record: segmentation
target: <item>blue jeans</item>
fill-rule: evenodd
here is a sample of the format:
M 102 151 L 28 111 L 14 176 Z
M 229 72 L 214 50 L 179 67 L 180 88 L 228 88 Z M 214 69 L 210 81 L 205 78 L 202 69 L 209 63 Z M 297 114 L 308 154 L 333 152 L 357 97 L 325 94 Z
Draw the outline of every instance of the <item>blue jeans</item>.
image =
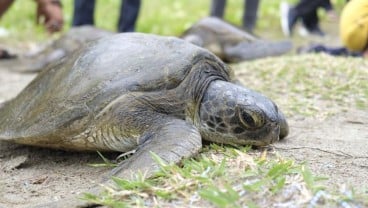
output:
M 123 0 L 121 4 L 120 10 L 120 14 L 118 24 L 118 32 L 131 32 L 135 31 L 135 24 L 138 17 L 140 7 L 141 3 L 141 0 Z M 90 25 L 94 25 L 94 20 L 95 0 L 74 0 L 74 8 L 73 21 L 72 26 Z

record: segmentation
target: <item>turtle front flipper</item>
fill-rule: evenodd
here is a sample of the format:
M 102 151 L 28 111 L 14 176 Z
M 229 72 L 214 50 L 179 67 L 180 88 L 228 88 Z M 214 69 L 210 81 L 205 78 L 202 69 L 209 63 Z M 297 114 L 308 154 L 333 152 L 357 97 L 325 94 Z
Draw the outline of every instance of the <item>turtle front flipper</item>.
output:
M 196 127 L 186 121 L 178 119 L 163 119 L 167 121 L 165 122 L 154 124 L 154 126 L 140 138 L 141 143 L 134 155 L 121 163 L 113 170 L 109 176 L 102 181 L 102 184 L 109 186 L 114 186 L 113 182 L 110 180 L 111 176 L 127 179 L 132 179 L 137 174 L 143 174 L 146 178 L 151 176 L 159 170 L 159 166 L 152 157 L 152 153 L 157 155 L 169 164 L 179 163 L 184 158 L 188 158 L 198 153 L 202 146 L 201 137 Z M 54 207 L 58 208 L 83 207 L 96 207 L 96 204 L 79 199 L 84 195 L 77 195 L 79 196 L 69 198 L 66 200 L 53 202 L 36 206 L 34 208 L 43 208 Z M 86 192 L 98 195 L 102 191 L 100 186 L 96 186 L 86 191 Z
M 233 62 L 238 62 L 250 60 L 272 56 L 276 56 L 284 54 L 288 52 L 292 49 L 292 42 L 288 40 L 278 41 L 274 41 L 259 40 L 251 42 L 246 41 L 240 42 L 234 45 L 230 44 L 225 45 L 224 48 L 225 61 L 235 63 Z
M 202 145 L 201 141 L 201 137 L 196 127 L 186 121 L 177 119 L 174 119 L 165 123 L 158 124 L 148 132 L 141 137 L 140 141 L 142 141 L 134 155 L 124 161 L 112 171 L 111 175 L 117 177 L 129 179 L 134 177 L 134 175 L 139 173 L 144 174 L 145 177 L 149 177 L 159 170 L 159 166 L 152 157 L 152 153 L 157 155 L 169 164 L 174 164 L 179 162 L 184 158 L 188 158 L 198 153 Z

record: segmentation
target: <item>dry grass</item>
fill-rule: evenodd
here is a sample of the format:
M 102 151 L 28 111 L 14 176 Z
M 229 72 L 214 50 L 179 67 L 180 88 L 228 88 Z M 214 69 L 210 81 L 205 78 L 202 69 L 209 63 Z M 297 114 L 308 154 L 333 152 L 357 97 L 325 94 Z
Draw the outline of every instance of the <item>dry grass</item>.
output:
M 134 180 L 126 180 L 115 178 L 116 187 L 105 187 L 105 192 L 99 196 L 87 194 L 85 199 L 112 207 L 334 207 L 346 205 L 353 207 L 363 205 L 368 205 L 368 199 L 361 195 L 354 195 L 352 191 L 334 192 L 328 192 L 325 187 L 319 185 L 319 181 L 323 179 L 314 176 L 304 164 L 296 164 L 291 160 L 286 160 L 277 156 L 276 152 L 260 151 L 255 151 L 248 148 L 237 149 L 214 145 L 205 148 L 198 158 L 185 160 L 180 166 L 164 164 L 159 158 L 155 158 L 161 165 L 161 171 L 153 178 L 145 179 L 140 175 Z

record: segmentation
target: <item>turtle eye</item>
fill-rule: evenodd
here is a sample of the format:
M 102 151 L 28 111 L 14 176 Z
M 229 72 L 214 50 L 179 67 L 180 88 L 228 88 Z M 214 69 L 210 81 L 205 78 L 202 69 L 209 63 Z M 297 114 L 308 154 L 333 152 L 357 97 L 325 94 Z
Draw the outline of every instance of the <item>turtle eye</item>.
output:
M 244 110 L 242 111 L 241 111 L 239 116 L 240 118 L 240 120 L 245 127 L 249 129 L 255 129 L 263 126 L 264 124 L 264 119 L 262 115 L 258 112 L 256 111 L 252 111 Z

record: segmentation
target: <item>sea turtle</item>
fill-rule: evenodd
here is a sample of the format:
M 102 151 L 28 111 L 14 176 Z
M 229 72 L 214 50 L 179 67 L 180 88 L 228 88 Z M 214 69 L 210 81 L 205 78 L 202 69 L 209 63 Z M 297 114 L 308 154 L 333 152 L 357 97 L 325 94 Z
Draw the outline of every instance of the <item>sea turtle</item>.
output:
M 182 38 L 199 46 L 208 49 L 222 59 L 223 61 L 233 63 L 271 56 L 283 55 L 292 49 L 292 43 L 290 40 L 270 41 L 260 38 L 227 22 L 215 17 L 205 17 L 200 20 L 183 33 Z
M 117 176 L 124 176 L 127 171 L 134 172 L 138 170 L 152 172 L 156 167 L 150 156 L 151 151 L 169 162 L 177 162 L 183 158 L 196 154 L 201 147 L 201 139 L 214 142 L 243 145 L 249 144 L 259 146 L 266 145 L 285 137 L 288 133 L 288 126 L 284 116 L 274 103 L 263 95 L 232 82 L 230 68 L 214 55 L 206 50 L 177 38 L 135 33 L 127 33 L 114 35 L 100 39 L 69 57 L 66 62 L 61 61 L 47 68 L 42 72 L 15 98 L 5 103 L 0 110 L 0 140 L 37 146 L 82 151 L 86 150 L 113 151 L 126 152 L 137 148 L 137 152 L 114 171 Z
M 115 151 L 124 152 L 136 150 L 134 154 L 116 167 L 111 173 L 119 177 L 129 178 L 133 173 L 142 172 L 148 177 L 157 170 L 158 166 L 151 157 L 153 152 L 169 163 L 177 163 L 183 158 L 191 157 L 199 151 L 202 145 L 202 139 L 225 144 L 263 146 L 284 138 L 288 133 L 288 125 L 282 113 L 270 99 L 237 83 L 232 83 L 231 69 L 217 57 L 205 49 L 199 47 L 177 38 L 135 33 L 123 33 L 106 37 L 89 44 L 66 59 L 50 66 L 40 73 L 20 94 L 0 107 L 0 140 L 22 144 L 53 148 L 82 151 Z

